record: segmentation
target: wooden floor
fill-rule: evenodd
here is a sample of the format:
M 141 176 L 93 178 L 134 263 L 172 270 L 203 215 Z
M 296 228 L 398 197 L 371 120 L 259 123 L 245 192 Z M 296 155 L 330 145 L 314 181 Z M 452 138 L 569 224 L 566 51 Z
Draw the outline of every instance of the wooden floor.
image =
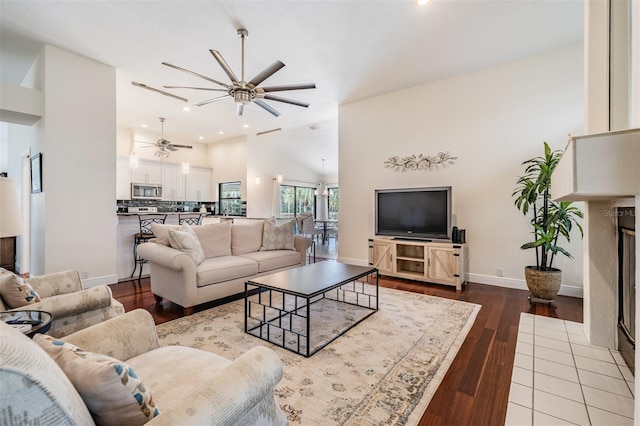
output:
M 582 299 L 559 296 L 555 306 L 529 304 L 527 298 L 528 292 L 524 291 L 470 283 L 459 292 L 453 288 L 381 276 L 380 286 L 470 302 L 483 305 L 464 343 L 429 405 L 420 422 L 420 426 L 457 425 L 504 425 L 520 313 L 525 312 L 568 320 L 582 322 Z M 140 288 L 135 280 L 111 285 L 115 298 L 124 304 L 126 311 L 143 307 L 152 313 L 157 324 L 172 320 L 182 316 L 182 309 L 168 301 L 156 304 L 150 289 L 149 279 L 143 277 Z M 213 304 L 199 306 L 196 311 L 211 308 Z

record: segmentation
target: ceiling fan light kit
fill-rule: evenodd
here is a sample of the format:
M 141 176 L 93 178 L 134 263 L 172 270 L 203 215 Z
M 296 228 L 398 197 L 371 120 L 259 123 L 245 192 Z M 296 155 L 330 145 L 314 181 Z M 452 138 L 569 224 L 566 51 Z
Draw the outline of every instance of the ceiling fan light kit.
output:
M 239 116 L 243 115 L 244 105 L 253 103 L 275 116 L 279 116 L 280 112 L 266 103 L 262 99 L 284 103 L 305 108 L 309 107 L 308 103 L 267 94 L 270 92 L 313 89 L 317 86 L 313 83 L 285 85 L 266 87 L 257 87 L 263 82 L 285 66 L 281 61 L 277 60 L 254 77 L 249 81 L 245 82 L 245 52 L 244 43 L 248 33 L 247 29 L 241 28 L 236 31 L 241 40 L 241 75 L 239 79 L 219 51 L 210 48 L 210 52 L 232 83 L 226 84 L 206 76 L 166 62 L 161 64 L 200 78 L 213 83 L 224 88 L 207 88 L 188 86 L 162 86 L 166 88 L 202 90 L 226 92 L 226 94 L 195 104 L 195 106 L 202 106 L 225 99 L 230 98 L 236 103 L 236 114 Z
M 165 117 L 159 117 L 161 124 L 161 138 L 157 141 L 155 143 L 149 142 L 134 141 L 134 142 L 146 144 L 151 145 L 157 148 L 154 154 L 157 158 L 164 159 L 169 157 L 170 151 L 173 152 L 177 151 L 179 148 L 184 149 L 193 149 L 192 145 L 182 145 L 174 144 L 164 138 L 164 125 Z

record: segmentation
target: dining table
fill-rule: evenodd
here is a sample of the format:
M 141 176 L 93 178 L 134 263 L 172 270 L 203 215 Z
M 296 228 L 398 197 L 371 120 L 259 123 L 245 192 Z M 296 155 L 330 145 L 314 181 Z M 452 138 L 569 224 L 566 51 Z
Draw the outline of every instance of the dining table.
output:
M 321 227 L 323 232 L 322 235 L 322 243 L 324 244 L 327 240 L 327 233 L 328 229 L 335 228 L 338 224 L 338 220 L 336 219 L 315 219 L 314 224 Z

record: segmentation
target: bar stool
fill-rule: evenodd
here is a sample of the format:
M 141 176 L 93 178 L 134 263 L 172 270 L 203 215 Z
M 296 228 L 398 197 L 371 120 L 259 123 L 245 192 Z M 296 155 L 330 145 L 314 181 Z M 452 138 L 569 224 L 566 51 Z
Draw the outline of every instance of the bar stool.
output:
M 155 237 L 151 228 L 151 224 L 154 223 L 164 224 L 166 219 L 167 214 L 147 214 L 143 215 L 138 215 L 139 220 L 140 232 L 134 234 L 134 244 L 133 248 L 134 262 L 134 268 L 131 275 L 132 279 L 137 268 L 140 267 L 138 281 L 140 283 L 142 273 L 143 265 L 147 261 L 137 256 L 137 249 L 138 245 L 148 241 Z
M 181 225 L 185 223 L 192 226 L 195 225 L 200 225 L 202 220 L 203 214 L 197 213 L 192 213 L 190 214 L 179 214 L 178 217 L 179 221 L 179 225 Z

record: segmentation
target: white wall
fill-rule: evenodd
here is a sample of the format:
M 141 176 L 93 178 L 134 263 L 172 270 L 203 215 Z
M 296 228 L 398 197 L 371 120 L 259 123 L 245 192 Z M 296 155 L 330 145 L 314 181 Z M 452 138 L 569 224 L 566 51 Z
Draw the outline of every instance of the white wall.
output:
M 470 251 L 469 279 L 474 282 L 495 284 L 525 289 L 523 268 L 535 262 L 535 252 L 519 250 L 520 245 L 530 240 L 530 224 L 513 205 L 512 193 L 518 176 L 523 172 L 522 161 L 542 154 L 544 140 L 555 149 L 565 148 L 568 133 L 580 134 L 583 126 L 583 46 L 575 45 L 502 65 L 341 106 L 339 110 L 340 241 L 339 259 L 346 262 L 365 264 L 367 260 L 367 241 L 374 233 L 374 190 L 382 188 L 453 186 L 453 224 L 465 229 Z M 455 163 L 439 170 L 399 172 L 384 167 L 384 161 L 395 155 L 402 157 L 414 154 L 434 155 L 443 150 L 458 158 Z M 577 259 L 570 261 L 561 258 L 554 266 L 564 269 L 562 293 L 582 295 L 582 246 L 578 236 L 567 248 Z M 504 278 L 496 277 L 496 270 L 504 267 Z
M 9 154 L 11 164 L 19 164 L 19 157 L 26 151 L 35 154 L 41 151 L 43 162 L 43 192 L 31 195 L 31 275 L 37 275 L 69 269 L 86 270 L 92 282 L 116 282 L 116 232 L 117 220 L 114 207 L 116 178 L 115 69 L 111 67 L 46 44 L 25 81 L 25 86 L 41 89 L 45 94 L 44 117 L 31 127 L 15 125 L 9 125 Z
M 212 168 L 212 200 L 218 200 L 218 184 L 221 182 L 228 182 L 241 181 L 241 189 L 242 199 L 246 201 L 247 167 L 247 150 L 246 137 L 243 136 L 214 143 L 209 145 L 207 151 L 208 166 Z

